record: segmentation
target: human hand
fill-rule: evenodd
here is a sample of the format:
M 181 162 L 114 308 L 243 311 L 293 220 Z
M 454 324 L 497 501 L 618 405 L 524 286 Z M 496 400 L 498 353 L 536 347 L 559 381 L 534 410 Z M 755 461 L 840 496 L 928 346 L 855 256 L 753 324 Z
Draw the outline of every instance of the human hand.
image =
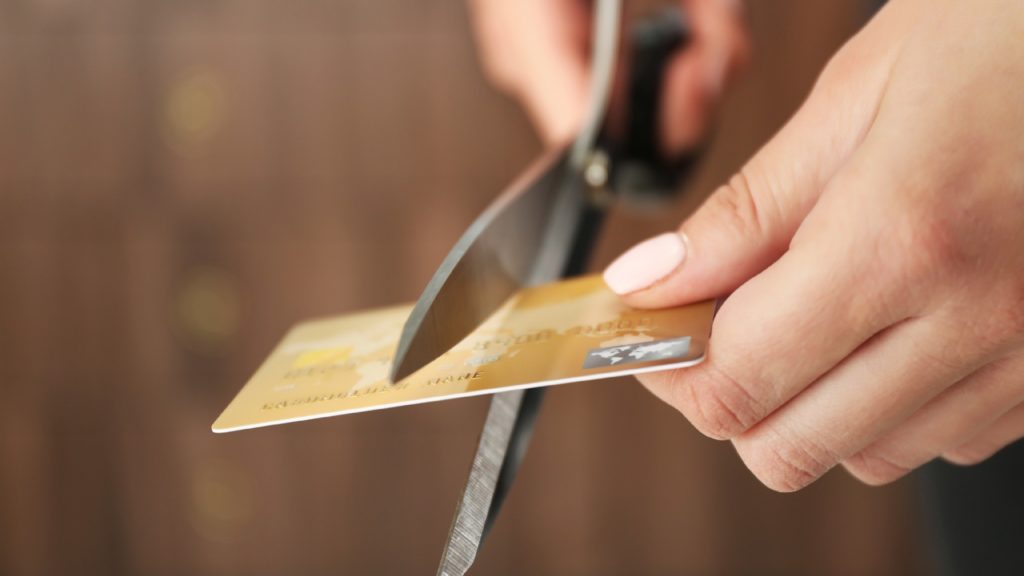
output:
M 591 3 L 583 0 L 470 0 L 470 6 L 484 70 L 494 84 L 514 97 L 523 105 L 545 143 L 549 146 L 563 144 L 572 138 L 582 123 L 586 109 L 590 59 Z M 698 143 L 707 131 L 711 114 L 723 89 L 746 58 L 749 42 L 739 0 L 680 0 L 689 22 L 692 36 L 688 45 L 671 62 L 666 69 L 660 114 L 662 121 L 661 145 L 667 154 L 683 151 Z M 613 111 L 617 99 L 613 90 Z
M 717 314 L 707 360 L 697 367 L 640 377 L 646 386 L 710 437 L 731 440 L 744 462 L 763 483 L 778 491 L 796 491 L 838 464 L 869 485 L 890 482 L 938 456 L 963 464 L 977 463 L 1024 434 L 1024 41 L 1024 4 L 1017 0 L 894 0 L 832 59 L 806 102 L 787 125 L 675 232 L 635 246 L 606 270 L 606 282 L 632 306 L 664 307 L 732 293 Z

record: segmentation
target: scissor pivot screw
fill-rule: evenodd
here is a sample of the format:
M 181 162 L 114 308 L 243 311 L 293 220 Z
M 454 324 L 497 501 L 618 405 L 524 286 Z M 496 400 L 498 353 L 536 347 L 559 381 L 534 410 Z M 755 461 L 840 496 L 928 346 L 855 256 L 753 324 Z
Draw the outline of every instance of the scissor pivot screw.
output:
M 596 150 L 588 155 L 582 171 L 582 178 L 587 186 L 588 199 L 592 205 L 601 208 L 607 208 L 613 203 L 614 197 L 608 186 L 610 178 L 610 158 L 604 151 Z
M 588 157 L 584 166 L 583 175 L 585 181 L 590 187 L 595 189 L 602 188 L 607 184 L 609 175 L 609 156 L 604 152 L 599 150 L 591 153 Z

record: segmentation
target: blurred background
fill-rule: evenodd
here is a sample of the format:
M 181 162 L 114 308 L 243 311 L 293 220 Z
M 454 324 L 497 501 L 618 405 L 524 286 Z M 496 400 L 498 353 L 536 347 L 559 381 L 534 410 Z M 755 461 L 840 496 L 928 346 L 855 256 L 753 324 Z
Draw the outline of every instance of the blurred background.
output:
M 0 574 L 107 575 L 433 574 L 486 410 L 487 398 L 468 399 L 224 435 L 212 435 L 209 426 L 287 329 L 301 319 L 414 300 L 462 229 L 541 148 L 520 109 L 486 85 L 476 60 L 466 7 L 456 0 L 289 0 L 0 0 Z M 727 445 L 706 439 L 630 379 L 562 386 L 550 391 L 524 469 L 478 561 L 476 574 L 912 574 L 929 573 L 913 479 L 868 489 L 837 470 L 799 494 L 780 495 L 761 487 Z M 653 216 L 623 211 L 613 217 L 593 265 L 601 267 L 630 243 L 673 226 L 784 122 L 806 94 L 823 62 L 869 15 L 864 0 L 753 0 L 748 3 L 756 50 L 752 66 L 727 101 L 710 155 L 681 201 Z

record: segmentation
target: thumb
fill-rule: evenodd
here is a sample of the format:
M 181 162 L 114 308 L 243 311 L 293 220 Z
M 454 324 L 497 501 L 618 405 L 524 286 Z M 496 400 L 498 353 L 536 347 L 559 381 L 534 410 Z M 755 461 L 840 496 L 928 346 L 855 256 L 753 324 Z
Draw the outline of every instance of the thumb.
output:
M 793 235 L 830 180 L 863 139 L 875 115 L 887 77 L 884 65 L 850 67 L 841 52 L 828 66 L 804 105 L 773 139 L 768 142 L 736 175 L 715 191 L 701 207 L 676 230 L 639 243 L 619 257 L 604 271 L 605 282 L 631 306 L 653 308 L 677 305 L 725 295 L 775 262 L 786 250 Z

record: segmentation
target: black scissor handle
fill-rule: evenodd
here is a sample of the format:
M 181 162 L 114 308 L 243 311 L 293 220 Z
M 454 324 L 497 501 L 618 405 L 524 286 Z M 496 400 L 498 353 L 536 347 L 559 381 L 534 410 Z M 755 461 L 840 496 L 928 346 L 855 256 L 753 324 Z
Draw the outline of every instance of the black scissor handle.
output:
M 612 156 L 612 185 L 621 195 L 646 199 L 658 199 L 672 196 L 691 173 L 701 155 L 702 146 L 674 155 L 666 155 L 660 145 L 661 115 L 665 71 L 672 58 L 688 43 L 690 35 L 683 11 L 677 8 L 667 8 L 653 16 L 635 23 L 631 31 L 631 57 L 627 90 L 628 106 L 622 138 L 608 146 Z

